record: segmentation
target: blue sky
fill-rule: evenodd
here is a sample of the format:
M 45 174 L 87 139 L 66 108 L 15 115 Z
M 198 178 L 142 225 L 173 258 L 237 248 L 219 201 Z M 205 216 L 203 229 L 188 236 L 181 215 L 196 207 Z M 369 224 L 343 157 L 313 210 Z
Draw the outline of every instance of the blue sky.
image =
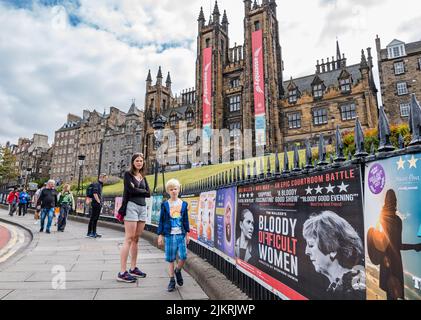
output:
M 128 110 L 133 98 L 143 107 L 146 75 L 150 68 L 154 77 L 161 64 L 165 74 L 171 70 L 174 93 L 195 86 L 195 75 L 197 18 L 202 5 L 207 19 L 213 6 L 213 0 L 185 0 L 181 1 L 165 0 L 0 0 L 0 113 L 3 124 L 0 128 L 0 145 L 9 140 L 15 143 L 19 137 L 31 137 L 34 132 L 47 134 L 52 138 L 54 132 L 64 123 L 67 113 L 81 114 L 83 109 L 95 109 L 102 112 L 112 106 Z M 407 42 L 421 40 L 421 2 L 417 0 L 401 0 L 398 5 L 412 9 L 402 11 L 405 15 L 396 15 L 396 2 L 392 0 L 277 0 L 280 38 L 285 66 L 284 78 L 303 76 L 314 73 L 316 60 L 335 55 L 337 37 L 350 64 L 359 62 L 362 48 L 372 47 L 375 55 L 375 38 L 378 33 L 381 38 L 383 47 L 396 38 Z M 243 43 L 243 0 L 219 0 L 221 13 L 226 8 L 230 25 L 231 45 Z

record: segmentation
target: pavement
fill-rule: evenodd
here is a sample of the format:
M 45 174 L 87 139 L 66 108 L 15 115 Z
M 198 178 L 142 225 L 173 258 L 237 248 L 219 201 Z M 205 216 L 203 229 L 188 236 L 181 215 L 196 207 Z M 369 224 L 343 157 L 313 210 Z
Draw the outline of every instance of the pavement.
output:
M 139 268 L 147 274 L 147 278 L 141 279 L 135 284 L 120 283 L 115 280 L 120 268 L 120 248 L 124 240 L 124 235 L 120 230 L 106 229 L 99 227 L 98 231 L 104 235 L 102 239 L 86 239 L 87 224 L 69 220 L 64 233 L 58 233 L 53 226 L 51 234 L 39 233 L 39 224 L 35 225 L 33 215 L 28 215 L 24 217 L 8 216 L 8 211 L 0 209 L 0 238 L 8 239 L 2 247 L 8 246 L 7 260 L 2 262 L 2 255 L 0 250 L 0 300 L 138 300 L 208 300 L 209 298 L 200 286 L 187 272 L 183 273 L 185 282 L 183 287 L 177 287 L 176 292 L 168 293 L 166 289 L 168 282 L 167 264 L 164 259 L 164 253 L 147 241 L 142 238 L 139 244 Z

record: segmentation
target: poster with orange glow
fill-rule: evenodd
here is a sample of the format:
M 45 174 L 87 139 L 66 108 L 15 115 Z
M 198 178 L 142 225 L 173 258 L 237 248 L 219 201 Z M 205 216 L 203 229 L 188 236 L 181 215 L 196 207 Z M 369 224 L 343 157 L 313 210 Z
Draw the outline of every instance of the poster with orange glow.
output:
M 365 226 L 366 230 L 367 300 L 421 300 L 421 191 L 421 154 L 399 156 L 371 163 L 366 167 L 365 180 Z
M 199 203 L 197 224 L 198 232 L 198 241 L 210 248 L 214 249 L 214 227 L 215 219 L 216 197 L 217 193 L 218 192 L 214 191 L 207 192 L 201 193 Z

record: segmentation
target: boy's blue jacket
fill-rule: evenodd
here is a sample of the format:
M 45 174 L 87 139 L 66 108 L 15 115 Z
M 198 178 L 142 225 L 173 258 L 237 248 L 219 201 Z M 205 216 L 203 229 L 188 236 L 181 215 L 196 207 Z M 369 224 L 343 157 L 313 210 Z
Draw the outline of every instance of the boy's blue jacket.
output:
M 171 234 L 171 223 L 170 208 L 169 203 L 170 202 L 166 201 L 162 203 L 161 208 L 160 219 L 158 229 L 158 235 L 170 236 Z M 182 220 L 182 231 L 184 235 L 190 232 L 190 229 L 188 215 L 188 203 L 183 201 L 181 212 Z

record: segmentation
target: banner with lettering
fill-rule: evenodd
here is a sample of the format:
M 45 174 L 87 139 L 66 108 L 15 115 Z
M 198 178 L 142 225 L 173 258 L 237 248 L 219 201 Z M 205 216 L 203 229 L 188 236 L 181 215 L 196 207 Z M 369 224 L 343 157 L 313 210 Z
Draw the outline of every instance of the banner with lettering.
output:
M 255 124 L 256 140 L 256 147 L 261 147 L 266 145 L 266 113 L 265 90 L 264 76 L 263 43 L 263 33 L 261 29 L 252 33 L 253 71 L 254 95 Z
M 364 300 L 366 295 L 365 284 L 364 227 L 361 175 L 359 166 L 351 166 L 345 168 L 310 174 L 302 177 L 293 177 L 278 181 L 238 187 L 238 203 L 235 240 L 235 255 L 237 259 L 237 267 L 242 271 L 284 299 L 299 300 L 315 299 L 340 300 Z
M 212 47 L 203 49 L 202 81 L 203 87 L 202 105 L 203 111 L 203 153 L 210 153 L 210 143 L 212 132 Z
M 369 164 L 365 172 L 365 211 L 367 278 L 367 300 L 421 300 L 421 154 L 413 154 L 394 157 Z

